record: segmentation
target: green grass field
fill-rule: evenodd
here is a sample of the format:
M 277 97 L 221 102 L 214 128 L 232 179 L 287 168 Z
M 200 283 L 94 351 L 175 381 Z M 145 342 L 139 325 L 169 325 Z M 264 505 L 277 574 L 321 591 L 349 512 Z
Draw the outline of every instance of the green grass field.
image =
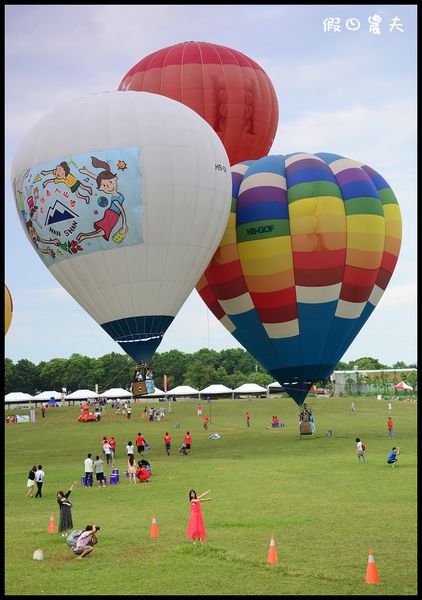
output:
M 354 397 L 358 413 L 351 415 L 351 398 L 309 398 L 317 430 L 315 436 L 298 436 L 298 408 L 291 399 L 213 400 L 210 405 L 203 401 L 204 414 L 210 414 L 211 422 L 207 433 L 202 426 L 202 418 L 196 415 L 197 400 L 176 402 L 164 422 L 146 423 L 139 418 L 145 403 L 134 405 L 132 419 L 112 421 L 110 408 L 100 423 L 78 423 L 79 407 L 48 409 L 44 420 L 38 408 L 36 424 L 5 425 L 5 595 L 396 595 L 417 594 L 417 444 L 416 403 L 395 401 L 392 412 L 396 434 L 394 441 L 387 439 L 387 402 Z M 117 441 L 116 465 L 120 470 L 120 484 L 103 489 L 75 486 L 72 494 L 74 527 L 82 529 L 89 523 L 100 524 L 99 541 L 91 555 L 77 561 L 60 535 L 47 533 L 51 511 L 58 522 L 57 489 L 66 490 L 73 480 L 80 480 L 86 453 L 101 454 L 101 437 L 113 435 Z M 124 474 L 127 463 L 124 449 L 128 440 L 134 441 L 140 430 L 153 448 L 145 457 L 150 461 L 153 474 L 149 484 L 130 485 Z M 213 501 L 202 504 L 208 542 L 192 545 L 185 537 L 189 514 L 188 490 L 193 488 L 200 493 L 211 487 Z M 25 499 L 28 469 L 35 463 L 42 463 L 46 475 L 42 499 Z M 369 585 L 365 581 L 369 549 L 372 549 L 381 583 Z M 355 437 L 360 436 L 367 445 L 367 464 L 356 464 Z M 192 433 L 192 449 L 189 457 L 177 452 L 187 429 Z M 390 468 L 385 460 L 393 445 L 400 446 L 401 454 L 397 468 Z M 275 536 L 278 564 L 266 564 L 271 535 Z M 166 456 L 162 437 L 167 430 L 172 434 L 172 455 Z M 278 415 L 286 427 L 268 430 L 272 415 Z M 150 538 L 152 515 L 156 516 L 160 537 Z M 32 557 L 34 549 L 43 548 L 46 559 L 35 562 Z M 251 413 L 251 427 L 246 429 L 245 412 Z M 220 440 L 208 440 L 210 433 L 220 433 Z M 325 434 L 330 427 L 335 434 L 331 440 Z

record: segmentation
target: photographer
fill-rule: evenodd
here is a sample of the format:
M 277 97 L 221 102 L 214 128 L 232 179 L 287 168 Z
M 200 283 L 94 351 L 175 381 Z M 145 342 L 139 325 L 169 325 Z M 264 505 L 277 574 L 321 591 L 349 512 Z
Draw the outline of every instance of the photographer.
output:
M 93 550 L 93 546 L 97 543 L 97 538 L 95 532 L 100 530 L 100 526 L 91 525 L 87 525 L 85 530 L 78 538 L 75 545 L 72 549 L 75 555 L 77 559 L 81 559 L 88 554 Z

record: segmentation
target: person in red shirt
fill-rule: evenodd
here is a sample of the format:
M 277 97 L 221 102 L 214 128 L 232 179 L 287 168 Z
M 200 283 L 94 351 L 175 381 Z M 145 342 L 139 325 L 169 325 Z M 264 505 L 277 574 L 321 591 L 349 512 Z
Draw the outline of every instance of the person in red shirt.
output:
M 44 404 L 42 404 L 41 409 L 42 417 L 45 418 L 45 415 L 46 409 Z
M 209 417 L 208 416 L 204 416 L 203 419 L 203 426 L 206 431 L 208 428 Z
M 136 441 L 137 449 L 139 454 L 143 455 L 144 449 L 145 449 L 144 444 L 144 438 L 141 433 L 140 431 L 137 436 Z
M 151 475 L 150 474 L 146 467 L 142 465 L 142 466 L 139 467 L 138 472 L 138 477 L 141 483 L 143 482 L 147 482 Z
M 189 431 L 188 430 L 186 434 L 184 437 L 185 450 L 185 454 L 188 454 L 188 452 L 191 448 L 191 436 Z
M 114 459 L 116 452 L 116 442 L 114 437 L 112 436 L 108 442 L 112 451 L 112 466 L 114 466 Z
M 393 439 L 394 437 L 393 425 L 393 421 L 391 417 L 389 417 L 387 423 L 389 438 Z
M 250 427 L 250 416 L 248 412 L 246 414 L 246 421 L 247 427 Z
M 165 450 L 168 456 L 170 455 L 171 439 L 171 437 L 167 431 L 164 436 L 164 438 Z

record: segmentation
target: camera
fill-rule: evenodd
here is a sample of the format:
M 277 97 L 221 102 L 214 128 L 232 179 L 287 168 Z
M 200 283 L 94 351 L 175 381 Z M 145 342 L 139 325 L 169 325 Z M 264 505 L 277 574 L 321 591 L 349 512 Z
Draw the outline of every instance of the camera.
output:
M 100 526 L 95 525 L 97 526 L 95 526 L 97 532 L 98 531 L 100 530 Z

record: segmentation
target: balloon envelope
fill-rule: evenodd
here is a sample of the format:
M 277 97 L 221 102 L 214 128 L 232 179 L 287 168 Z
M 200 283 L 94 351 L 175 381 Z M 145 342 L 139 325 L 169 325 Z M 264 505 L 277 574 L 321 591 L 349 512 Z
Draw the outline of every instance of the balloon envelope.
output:
M 13 310 L 13 304 L 11 295 L 9 290 L 7 286 L 5 284 L 5 335 L 6 335 L 9 329 L 12 320 Z
M 161 49 L 145 57 L 130 69 L 119 84 L 119 90 L 147 91 L 166 96 L 183 103 L 193 109 L 207 121 L 218 134 L 226 149 L 231 164 L 250 159 L 256 159 L 268 154 L 276 132 L 278 123 L 278 102 L 272 83 L 265 71 L 254 61 L 238 51 L 231 48 L 212 43 L 188 41 Z
M 401 216 L 396 197 L 386 181 L 370 167 L 362 163 L 329 153 L 297 153 L 284 156 L 269 156 L 232 167 L 233 202 L 228 224 L 220 244 L 196 289 L 212 312 L 236 338 L 275 378 L 300 406 L 313 383 L 327 378 L 377 305 L 392 275 L 398 258 L 401 241 Z
M 81 98 L 54 110 L 39 121 L 29 132 L 16 153 L 11 174 L 18 211 L 27 237 L 50 272 L 70 294 L 135 361 L 149 360 L 215 251 L 227 222 L 231 200 L 231 177 L 227 155 L 219 138 L 208 124 L 189 108 L 171 99 L 144 92 L 121 92 L 115 91 Z

